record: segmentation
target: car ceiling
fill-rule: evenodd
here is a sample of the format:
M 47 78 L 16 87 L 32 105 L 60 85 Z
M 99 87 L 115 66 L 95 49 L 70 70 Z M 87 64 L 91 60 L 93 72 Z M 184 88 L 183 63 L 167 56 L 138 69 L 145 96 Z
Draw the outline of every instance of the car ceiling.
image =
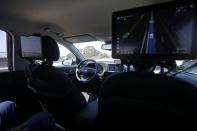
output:
M 147 5 L 164 2 L 171 1 L 169 0 L 0 0 L 0 28 L 22 33 L 26 34 L 27 33 L 35 33 L 37 32 L 48 31 L 49 28 L 51 32 L 55 32 L 64 33 L 59 35 L 61 37 L 68 37 L 81 35 L 88 34 L 94 37 L 99 40 L 111 40 L 111 18 L 112 12 L 120 10 L 132 8 Z

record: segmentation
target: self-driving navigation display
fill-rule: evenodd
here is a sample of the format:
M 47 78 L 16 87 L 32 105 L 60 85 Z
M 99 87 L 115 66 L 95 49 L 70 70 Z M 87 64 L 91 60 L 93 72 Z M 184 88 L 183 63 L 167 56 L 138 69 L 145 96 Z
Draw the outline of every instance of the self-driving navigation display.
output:
M 112 42 L 113 54 L 112 52 L 114 58 L 128 59 L 129 58 L 149 58 L 158 58 L 171 59 L 169 58 L 178 59 L 184 59 L 197 58 L 197 50 L 196 46 L 197 38 L 197 17 L 196 10 L 197 6 L 196 2 L 171 2 L 168 3 L 139 8 L 117 12 L 113 13 L 113 32 L 112 30 L 113 38 Z

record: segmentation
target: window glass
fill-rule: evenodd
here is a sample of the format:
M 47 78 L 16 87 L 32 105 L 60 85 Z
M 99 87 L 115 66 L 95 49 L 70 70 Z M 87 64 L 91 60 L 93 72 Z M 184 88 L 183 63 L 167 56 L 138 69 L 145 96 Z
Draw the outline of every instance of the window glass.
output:
M 7 33 L 3 31 L 0 30 L 0 72 L 8 71 L 8 58 L 7 55 L 8 57 L 7 52 Z
M 59 66 L 72 65 L 76 64 L 76 56 L 64 46 L 60 44 L 58 44 L 58 45 L 60 52 L 60 57 L 58 61 L 54 62 L 53 66 Z

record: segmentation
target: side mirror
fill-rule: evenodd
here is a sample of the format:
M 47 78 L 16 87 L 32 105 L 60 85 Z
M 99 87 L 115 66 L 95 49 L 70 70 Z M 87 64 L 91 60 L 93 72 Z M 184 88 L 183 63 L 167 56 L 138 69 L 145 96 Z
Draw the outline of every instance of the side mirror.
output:
M 110 50 L 111 52 L 112 48 L 112 44 L 103 44 L 101 48 L 101 49 L 106 50 Z
M 176 61 L 177 69 L 180 70 L 184 70 L 186 68 L 184 62 L 185 61 Z
M 66 66 L 70 66 L 74 64 L 73 60 L 66 60 L 66 59 L 62 61 L 62 65 Z

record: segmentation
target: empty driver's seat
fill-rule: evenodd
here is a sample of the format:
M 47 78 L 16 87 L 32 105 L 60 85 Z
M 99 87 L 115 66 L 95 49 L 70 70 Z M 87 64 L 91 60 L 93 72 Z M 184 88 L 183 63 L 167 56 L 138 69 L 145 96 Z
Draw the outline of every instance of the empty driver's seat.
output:
M 98 124 L 98 128 L 107 129 L 125 129 L 129 130 L 134 129 L 147 129 L 149 126 L 151 129 L 160 125 L 158 129 L 163 128 L 168 126 L 175 126 L 177 122 L 188 122 L 192 118 L 196 118 L 197 114 L 197 88 L 188 83 L 178 79 L 174 77 L 163 75 L 156 75 L 152 73 L 137 73 L 131 72 L 129 73 L 124 73 L 118 74 L 108 78 L 104 83 L 101 92 L 99 99 L 99 103 L 98 107 L 99 113 Z M 179 123 L 179 127 L 182 125 Z
M 42 64 L 30 64 L 29 67 L 27 75 L 28 79 L 29 86 L 31 90 L 35 92 L 38 97 L 42 102 L 44 106 L 44 104 L 49 105 L 45 108 L 53 114 L 58 122 L 64 125 L 69 126 L 74 126 L 75 120 L 77 115 L 80 111 L 81 109 L 85 107 L 86 103 L 86 101 L 82 93 L 65 74 L 54 67 L 52 66 L 53 62 L 53 61 L 57 61 L 59 58 L 59 49 L 57 44 L 55 40 L 48 36 L 44 36 L 43 38 L 42 36 L 42 45 L 43 53 Z

